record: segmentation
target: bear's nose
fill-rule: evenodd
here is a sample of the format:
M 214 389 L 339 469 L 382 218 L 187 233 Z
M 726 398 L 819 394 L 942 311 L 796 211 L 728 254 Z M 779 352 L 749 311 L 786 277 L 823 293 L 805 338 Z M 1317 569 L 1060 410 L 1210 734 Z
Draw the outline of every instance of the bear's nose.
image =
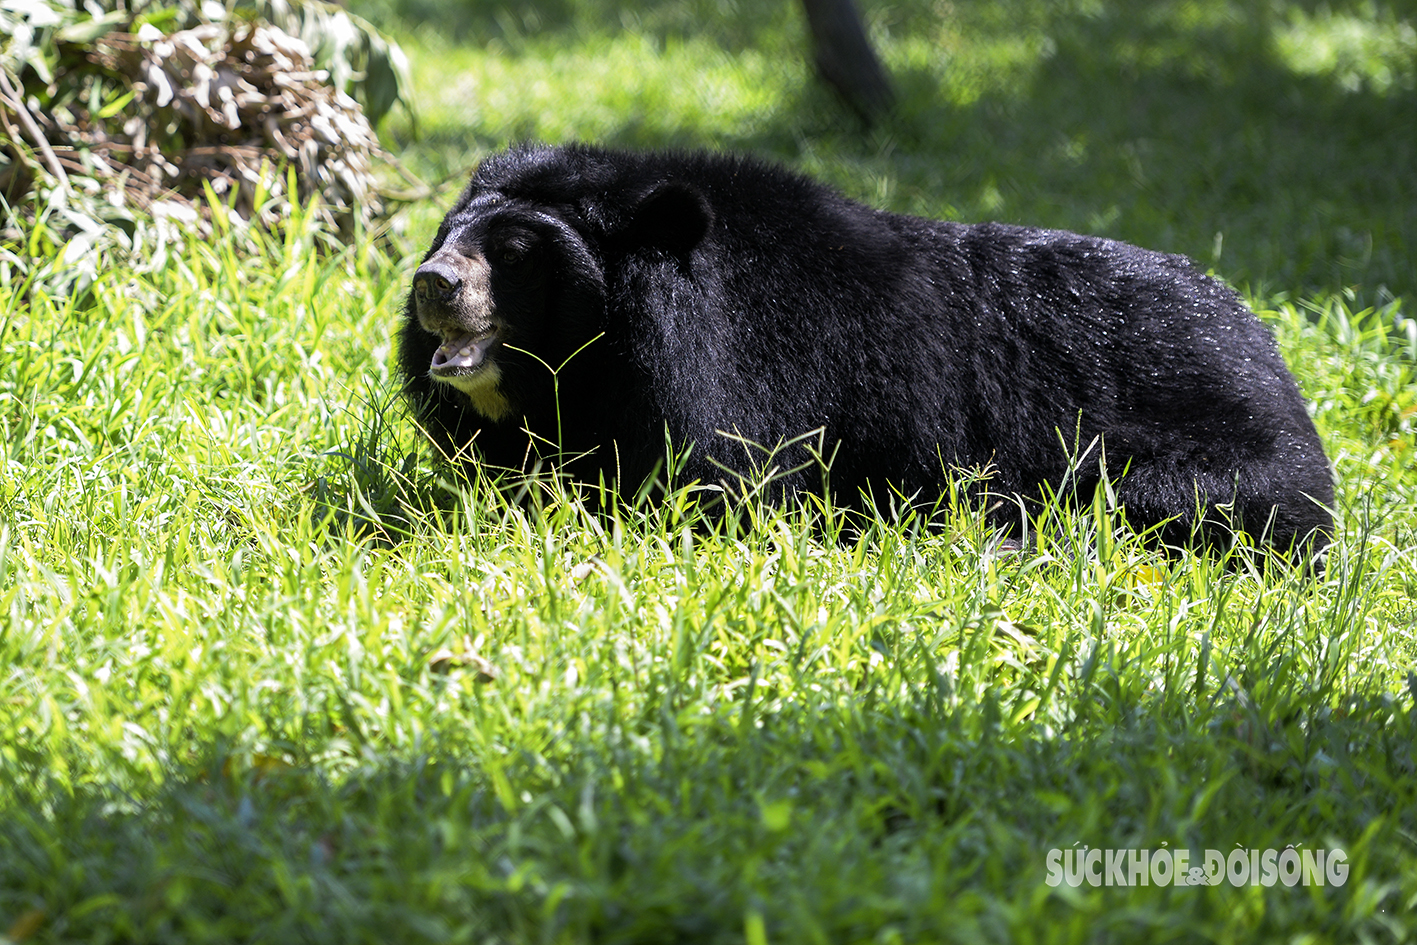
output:
M 413 286 L 415 294 L 420 300 L 433 299 L 445 301 L 451 298 L 461 284 L 461 276 L 455 267 L 443 260 L 436 258 L 423 264 L 416 272 L 413 278 Z

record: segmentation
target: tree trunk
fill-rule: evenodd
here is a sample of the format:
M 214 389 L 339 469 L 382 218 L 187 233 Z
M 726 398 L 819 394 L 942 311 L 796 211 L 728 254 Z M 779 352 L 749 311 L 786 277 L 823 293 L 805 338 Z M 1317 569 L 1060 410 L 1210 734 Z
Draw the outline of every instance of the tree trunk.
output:
M 894 104 L 894 95 L 889 79 L 869 43 L 861 17 L 852 0 L 802 0 L 812 37 L 816 68 L 823 79 L 834 88 L 844 101 L 868 123 Z

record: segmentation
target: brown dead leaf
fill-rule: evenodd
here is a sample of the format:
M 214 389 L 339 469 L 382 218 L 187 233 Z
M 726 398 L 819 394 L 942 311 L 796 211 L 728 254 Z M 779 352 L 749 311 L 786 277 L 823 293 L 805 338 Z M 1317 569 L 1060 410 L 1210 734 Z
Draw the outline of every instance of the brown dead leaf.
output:
M 46 911 L 41 908 L 33 908 L 21 914 L 11 925 L 7 931 L 5 937 L 11 943 L 23 942 L 33 936 L 43 925 L 47 917 Z
M 446 647 L 441 648 L 429 656 L 429 671 L 445 675 L 455 669 L 471 668 L 475 672 L 474 680 L 479 683 L 493 682 L 499 674 L 495 666 L 488 660 L 474 651 L 470 639 L 465 636 L 457 650 Z

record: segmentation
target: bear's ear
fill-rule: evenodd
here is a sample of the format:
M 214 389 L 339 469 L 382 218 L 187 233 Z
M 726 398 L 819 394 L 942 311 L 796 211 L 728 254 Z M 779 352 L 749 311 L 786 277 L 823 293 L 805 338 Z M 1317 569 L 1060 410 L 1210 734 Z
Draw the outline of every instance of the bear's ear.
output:
M 626 234 L 630 242 L 637 245 L 662 249 L 678 257 L 686 257 L 703 239 L 715 217 L 706 197 L 697 187 L 683 181 L 670 181 L 657 187 L 644 196 L 635 207 Z

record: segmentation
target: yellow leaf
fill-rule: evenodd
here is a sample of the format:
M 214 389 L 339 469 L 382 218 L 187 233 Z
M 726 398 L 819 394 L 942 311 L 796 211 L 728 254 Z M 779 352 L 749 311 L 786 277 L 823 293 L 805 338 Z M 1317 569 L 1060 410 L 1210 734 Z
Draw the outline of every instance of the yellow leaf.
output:
M 23 913 L 12 923 L 5 936 L 9 943 L 18 943 L 24 941 L 34 935 L 43 924 L 47 916 L 44 909 L 34 908 Z

